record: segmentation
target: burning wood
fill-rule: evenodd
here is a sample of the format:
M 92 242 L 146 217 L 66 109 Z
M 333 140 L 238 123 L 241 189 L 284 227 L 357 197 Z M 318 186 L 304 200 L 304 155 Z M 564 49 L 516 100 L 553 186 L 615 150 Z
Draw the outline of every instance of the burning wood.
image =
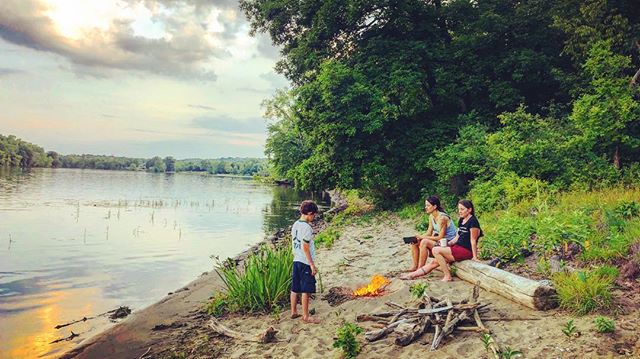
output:
M 375 341 L 381 339 L 394 332 L 398 335 L 395 340 L 396 345 L 405 346 L 410 344 L 432 328 L 434 332 L 431 350 L 436 350 L 446 336 L 451 334 L 457 329 L 464 331 L 470 330 L 485 333 L 490 332 L 481 321 L 479 311 L 489 304 L 481 304 L 478 300 L 480 284 L 476 283 L 469 298 L 458 302 L 452 301 L 447 298 L 443 300 L 425 295 L 417 308 L 407 308 L 398 304 L 390 302 L 385 303 L 394 310 L 386 312 L 359 315 L 356 321 L 375 321 L 384 325 L 381 329 L 372 330 L 364 334 L 367 341 Z M 472 321 L 476 326 L 459 326 L 466 321 Z
M 366 296 L 377 296 L 381 295 L 384 289 L 387 285 L 391 283 L 390 281 L 383 276 L 379 275 L 374 275 L 372 278 L 370 283 L 353 291 L 353 296 L 357 297 Z

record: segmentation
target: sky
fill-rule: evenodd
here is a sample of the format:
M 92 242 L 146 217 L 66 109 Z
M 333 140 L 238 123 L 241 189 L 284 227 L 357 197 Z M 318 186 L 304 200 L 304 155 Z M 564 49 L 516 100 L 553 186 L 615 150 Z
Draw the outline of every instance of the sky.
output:
M 266 35 L 249 36 L 250 26 L 235 0 L 0 0 L 0 135 L 11 135 L 62 154 L 83 153 L 134 157 L 171 156 L 178 158 L 263 157 L 266 128 L 261 102 L 274 94 L 276 89 L 287 87 L 287 80 L 272 70 L 280 54 Z

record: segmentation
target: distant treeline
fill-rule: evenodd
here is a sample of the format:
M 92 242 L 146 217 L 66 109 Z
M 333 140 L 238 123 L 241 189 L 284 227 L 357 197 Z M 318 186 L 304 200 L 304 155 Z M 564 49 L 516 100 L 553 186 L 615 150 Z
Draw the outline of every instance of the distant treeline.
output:
M 177 172 L 184 171 L 205 172 L 213 174 L 226 174 L 250 176 L 267 174 L 267 159 L 230 157 L 215 159 L 191 159 L 177 160 L 170 156 L 163 158 L 156 156 L 150 159 L 84 154 L 61 155 L 54 151 L 46 151 L 41 147 L 22 140 L 12 135 L 6 136 L 0 135 L 0 167 L 18 167 L 26 169 L 34 167 L 40 167 L 115 170 L 145 171 L 158 172 Z

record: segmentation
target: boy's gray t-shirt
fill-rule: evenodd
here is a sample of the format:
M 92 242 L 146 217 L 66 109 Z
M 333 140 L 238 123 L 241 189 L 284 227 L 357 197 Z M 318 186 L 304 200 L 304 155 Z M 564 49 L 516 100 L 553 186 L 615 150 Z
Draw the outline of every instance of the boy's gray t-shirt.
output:
M 303 242 L 309 244 L 311 257 L 315 262 L 315 249 L 313 237 L 313 233 L 312 228 L 306 221 L 298 220 L 292 226 L 291 232 L 292 242 L 292 247 L 294 258 L 294 262 L 301 262 L 305 264 L 310 265 L 307 260 L 302 247 Z

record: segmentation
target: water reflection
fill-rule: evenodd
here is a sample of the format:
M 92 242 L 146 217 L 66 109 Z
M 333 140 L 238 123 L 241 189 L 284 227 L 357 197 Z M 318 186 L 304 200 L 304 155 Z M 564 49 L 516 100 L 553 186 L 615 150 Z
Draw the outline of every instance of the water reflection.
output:
M 0 170 L 0 341 L 0 357 L 19 358 L 56 355 L 111 324 L 103 317 L 56 330 L 56 325 L 105 312 L 121 305 L 127 305 L 136 310 L 154 302 L 213 267 L 209 255 L 233 256 L 278 229 L 290 224 L 297 214 L 297 206 L 302 199 L 314 196 L 279 187 L 266 186 L 244 179 L 184 174 L 167 175 L 131 172 L 47 169 L 25 172 Z M 71 331 L 82 335 L 72 340 L 53 343 L 57 339 L 68 337 Z M 321 205 L 323 198 L 315 196 Z

